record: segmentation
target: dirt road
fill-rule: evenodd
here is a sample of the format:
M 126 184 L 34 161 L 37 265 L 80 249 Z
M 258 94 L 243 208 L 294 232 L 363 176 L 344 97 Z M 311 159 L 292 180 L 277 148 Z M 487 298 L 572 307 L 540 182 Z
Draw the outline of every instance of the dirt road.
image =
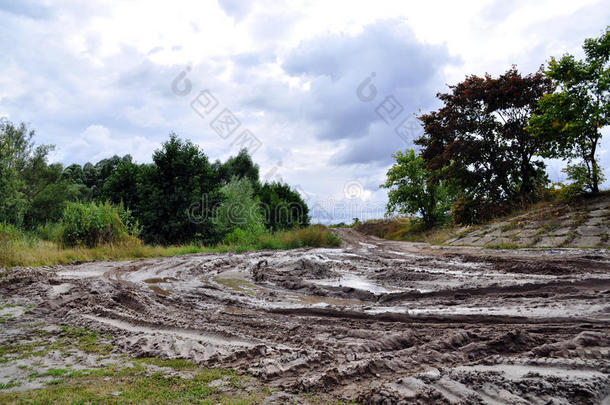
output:
M 467 248 L 433 248 L 426 245 L 385 241 L 342 228 L 343 247 L 338 249 L 307 249 L 236 254 L 202 254 L 118 263 L 91 263 L 35 269 L 13 269 L 0 280 L 0 295 L 37 305 L 29 315 L 45 323 L 85 326 L 111 334 L 115 352 L 138 356 L 183 357 L 209 366 L 238 368 L 288 392 L 321 391 L 341 399 L 378 403 L 523 403 L 597 403 L 610 401 L 610 255 L 603 251 L 567 250 L 541 251 L 495 251 Z

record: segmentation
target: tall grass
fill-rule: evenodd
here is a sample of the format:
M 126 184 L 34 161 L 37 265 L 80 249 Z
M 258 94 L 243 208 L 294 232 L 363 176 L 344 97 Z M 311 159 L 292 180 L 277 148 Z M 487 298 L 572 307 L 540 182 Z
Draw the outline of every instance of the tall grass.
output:
M 121 206 L 114 206 L 107 202 L 100 204 L 93 202 L 88 203 L 69 203 L 66 207 L 63 214 L 61 224 L 61 245 L 70 247 L 77 246 L 84 246 L 92 248 L 102 244 L 116 244 L 129 243 L 134 235 L 137 235 L 137 224 L 131 229 L 126 225 L 129 221 L 130 213 Z
M 428 228 L 417 218 L 392 218 L 394 219 L 375 220 L 371 220 L 356 226 L 356 230 L 366 234 L 373 235 L 382 238 L 392 240 L 398 240 L 414 242 L 425 242 L 435 245 L 439 245 L 454 236 L 454 232 L 457 227 L 449 225 L 440 225 L 432 228 Z
M 311 226 L 290 231 L 281 231 L 274 233 L 266 233 L 262 235 L 251 245 L 236 243 L 235 246 L 243 250 L 276 249 L 290 249 L 306 247 L 339 247 L 342 241 L 326 227 L 321 225 L 313 225 Z
M 53 265 L 80 262 L 106 260 L 128 260 L 142 258 L 162 257 L 205 252 L 221 253 L 226 252 L 240 252 L 265 249 L 289 249 L 305 247 L 335 247 L 341 245 L 341 240 L 325 227 L 320 225 L 316 225 L 296 230 L 262 234 L 253 240 L 248 236 L 242 240 L 238 239 L 213 246 L 203 246 L 195 244 L 190 244 L 175 246 L 159 246 L 143 244 L 140 240 L 134 237 L 118 243 L 106 243 L 93 247 L 82 245 L 67 247 L 56 241 L 44 239 L 57 234 L 59 225 L 49 224 L 38 229 L 39 235 L 25 233 L 12 226 L 0 224 L 0 267 Z

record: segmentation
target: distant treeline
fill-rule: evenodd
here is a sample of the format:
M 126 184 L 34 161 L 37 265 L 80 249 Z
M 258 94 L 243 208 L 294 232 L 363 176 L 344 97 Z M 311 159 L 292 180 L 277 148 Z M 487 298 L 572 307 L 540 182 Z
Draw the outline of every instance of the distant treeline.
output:
M 123 221 L 136 221 L 140 236 L 145 242 L 171 244 L 198 241 L 206 244 L 217 243 L 236 230 L 252 232 L 285 230 L 309 225 L 308 208 L 298 193 L 287 184 L 277 183 L 260 183 L 259 169 L 245 150 L 223 162 L 211 162 L 204 152 L 190 141 L 181 139 L 174 134 L 152 156 L 153 164 L 135 163 L 130 155 L 109 157 L 96 163 L 74 164 L 65 167 L 60 163 L 48 163 L 47 159 L 53 145 L 34 145 L 34 132 L 23 124 L 17 125 L 3 119 L 0 123 L 0 223 L 10 224 L 25 230 L 33 230 L 46 224 L 60 222 L 71 202 L 122 205 Z

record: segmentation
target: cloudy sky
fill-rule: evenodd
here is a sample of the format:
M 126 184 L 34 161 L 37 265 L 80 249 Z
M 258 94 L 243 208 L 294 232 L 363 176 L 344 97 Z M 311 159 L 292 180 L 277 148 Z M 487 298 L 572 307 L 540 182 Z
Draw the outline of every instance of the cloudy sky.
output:
M 37 142 L 57 145 L 53 160 L 65 163 L 96 161 L 114 154 L 130 154 L 139 162 L 150 162 L 152 153 L 173 131 L 201 146 L 210 159 L 224 159 L 238 152 L 240 146 L 250 147 L 265 179 L 285 181 L 298 188 L 312 207 L 318 202 L 316 216 L 325 221 L 382 214 L 386 193 L 378 188 L 396 150 L 408 148 L 419 132 L 412 115 L 439 107 L 434 94 L 470 74 L 500 74 L 515 64 L 523 72 L 533 72 L 550 58 L 567 52 L 581 56 L 582 39 L 600 35 L 610 19 L 610 3 L 601 0 L 561 1 L 490 0 L 486 1 L 383 1 L 325 0 L 299 1 L 177 0 L 167 2 L 144 0 L 0 0 L 0 115 L 27 124 L 37 132 Z M 605 169 L 610 165 L 610 136 L 606 136 L 599 154 Z M 552 163 L 549 170 L 553 179 L 561 179 L 560 164 Z

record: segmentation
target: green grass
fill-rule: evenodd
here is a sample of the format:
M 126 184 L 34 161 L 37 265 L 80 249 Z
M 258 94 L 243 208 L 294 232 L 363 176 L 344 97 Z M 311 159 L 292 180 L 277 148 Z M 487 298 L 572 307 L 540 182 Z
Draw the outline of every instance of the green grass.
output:
M 137 403 L 150 404 L 242 404 L 259 403 L 274 392 L 271 388 L 250 376 L 240 374 L 235 370 L 205 368 L 185 359 L 140 358 L 130 359 L 125 356 L 116 357 L 117 362 L 93 369 L 72 369 L 73 365 L 67 363 L 59 367 L 44 369 L 41 361 L 30 361 L 29 366 L 22 366 L 18 368 L 31 371 L 27 378 L 31 382 L 43 383 L 46 387 L 26 391 L 12 392 L 1 391 L 19 386 L 26 381 L 11 380 L 0 385 L 0 404 L 30 403 L 39 404 L 55 403 L 66 404 L 88 403 L 119 404 Z M 11 360 L 25 358 L 34 353 L 42 355 L 52 348 L 72 349 L 76 346 L 80 349 L 98 341 L 100 335 L 85 329 L 64 327 L 54 341 L 50 343 L 53 333 L 41 332 L 37 334 L 37 341 L 19 345 L 2 346 L 3 350 L 13 353 Z M 329 403 L 328 397 L 324 394 L 308 393 L 309 403 Z
M 109 342 L 111 336 L 102 336 L 97 332 L 86 329 L 64 326 L 59 334 L 55 335 L 49 332 L 41 331 L 36 331 L 33 340 L 25 342 L 18 342 L 2 345 L 0 345 L 0 363 L 5 363 L 10 360 L 23 359 L 33 357 L 41 357 L 53 350 L 57 350 L 61 352 L 65 352 L 72 349 L 77 349 L 87 353 L 101 355 L 107 355 L 112 351 L 113 347 Z
M 190 370 L 198 368 L 196 364 L 190 361 L 183 359 L 170 359 L 166 360 L 157 358 L 143 358 L 138 361 L 145 364 L 154 365 L 160 367 L 165 367 L 170 368 L 176 370 Z
M 18 386 L 20 384 L 13 380 L 10 381 L 6 383 L 0 383 L 0 390 L 9 389 Z
M 106 260 L 128 260 L 144 258 L 161 257 L 207 252 L 212 253 L 241 252 L 265 249 L 289 249 L 305 247 L 336 247 L 341 244 L 341 240 L 325 227 L 320 225 L 314 225 L 302 229 L 261 234 L 254 243 L 221 244 L 214 246 L 203 246 L 195 244 L 191 244 L 176 246 L 159 246 L 147 245 L 134 238 L 124 243 L 107 244 L 91 248 L 81 247 L 62 248 L 58 243 L 44 240 L 37 240 L 33 237 L 12 228 L 10 234 L 3 234 L 0 228 L 0 267 L 29 266 L 40 266 Z
M 49 376 L 62 378 L 50 380 L 45 388 L 22 392 L 8 392 L 0 393 L 0 403 L 96 403 L 113 404 L 136 403 L 150 404 L 154 403 L 179 404 L 243 404 L 258 403 L 271 392 L 258 386 L 247 392 L 242 389 L 246 377 L 240 376 L 234 371 L 199 367 L 184 360 L 143 359 L 134 361 L 133 367 L 108 366 L 97 370 L 84 370 L 73 372 L 62 369 L 52 369 L 35 377 Z M 181 370 L 187 369 L 192 373 L 184 377 L 174 375 L 170 376 L 160 372 L 151 373 L 143 364 L 149 364 Z M 226 380 L 224 387 L 209 386 L 211 382 L 219 379 Z
M 391 240 L 400 240 L 414 242 L 424 242 L 436 245 L 440 245 L 455 235 L 455 228 L 450 226 L 439 226 L 431 228 L 427 228 L 416 218 L 397 218 L 388 220 L 371 220 L 356 226 L 356 230 L 368 234 Z

